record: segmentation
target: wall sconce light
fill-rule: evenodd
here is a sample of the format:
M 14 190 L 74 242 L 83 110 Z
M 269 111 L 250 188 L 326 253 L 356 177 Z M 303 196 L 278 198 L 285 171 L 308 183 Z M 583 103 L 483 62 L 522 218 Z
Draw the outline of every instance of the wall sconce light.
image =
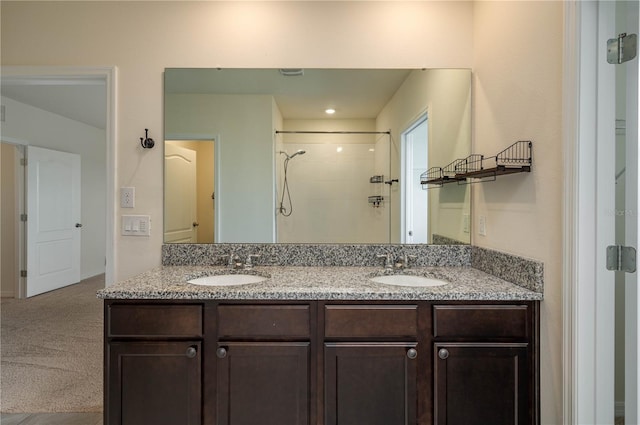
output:
M 141 146 L 144 148 L 149 148 L 147 149 L 153 148 L 155 143 L 153 139 L 148 137 L 148 129 L 145 129 L 145 136 L 143 139 L 141 136 L 140 140 Z

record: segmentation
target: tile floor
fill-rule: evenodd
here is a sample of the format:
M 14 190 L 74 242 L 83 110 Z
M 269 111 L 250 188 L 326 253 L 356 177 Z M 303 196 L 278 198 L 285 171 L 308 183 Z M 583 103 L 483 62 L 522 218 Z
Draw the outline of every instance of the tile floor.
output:
M 35 413 L 31 414 L 27 413 L 14 414 L 2 413 L 0 416 L 0 424 L 3 425 L 102 425 L 102 412 L 96 413 Z

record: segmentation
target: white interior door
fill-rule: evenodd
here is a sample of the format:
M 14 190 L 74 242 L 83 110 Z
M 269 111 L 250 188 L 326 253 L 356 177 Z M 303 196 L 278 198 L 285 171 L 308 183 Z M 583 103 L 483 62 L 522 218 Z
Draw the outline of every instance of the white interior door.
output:
M 196 193 L 197 188 L 196 175 L 196 162 L 197 156 L 196 151 L 165 142 L 165 178 L 164 243 L 197 243 L 197 216 Z
M 81 232 L 81 163 L 79 155 L 28 146 L 27 151 L 27 264 L 26 295 L 29 297 L 80 282 Z

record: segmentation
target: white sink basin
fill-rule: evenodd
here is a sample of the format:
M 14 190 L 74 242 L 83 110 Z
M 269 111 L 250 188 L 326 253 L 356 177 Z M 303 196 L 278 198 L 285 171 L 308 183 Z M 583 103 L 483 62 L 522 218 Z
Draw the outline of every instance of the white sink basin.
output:
M 264 276 L 241 274 L 225 274 L 221 275 L 216 275 L 206 276 L 189 280 L 188 283 L 207 286 L 225 286 L 242 285 L 262 282 L 268 278 L 262 277 Z
M 373 282 L 389 285 L 416 287 L 428 287 L 439 286 L 447 284 L 448 282 L 441 280 L 422 276 L 418 276 L 398 274 L 399 275 L 386 275 L 370 278 Z

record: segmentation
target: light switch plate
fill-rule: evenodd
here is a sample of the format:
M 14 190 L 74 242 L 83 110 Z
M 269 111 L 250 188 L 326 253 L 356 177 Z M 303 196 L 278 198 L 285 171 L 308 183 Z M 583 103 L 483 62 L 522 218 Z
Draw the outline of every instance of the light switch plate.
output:
M 479 226 L 478 231 L 479 235 L 486 236 L 486 217 L 482 215 L 480 216 L 479 217 Z
M 135 187 L 120 187 L 120 204 L 121 208 L 134 208 L 135 204 Z
M 125 236 L 150 236 L 150 215 L 121 215 L 121 234 Z

